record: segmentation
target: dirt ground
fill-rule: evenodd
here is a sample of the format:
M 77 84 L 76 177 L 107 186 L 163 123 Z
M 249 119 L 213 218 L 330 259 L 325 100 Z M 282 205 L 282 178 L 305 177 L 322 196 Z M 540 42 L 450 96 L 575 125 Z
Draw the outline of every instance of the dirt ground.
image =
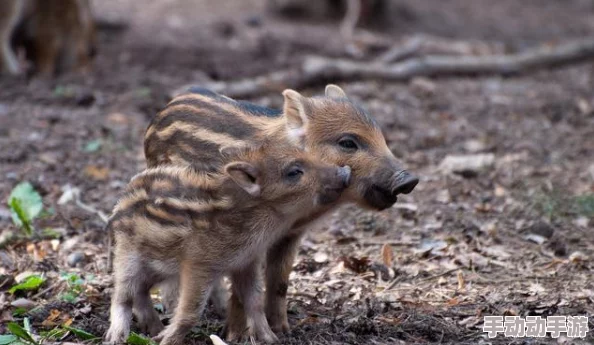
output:
M 289 288 L 289 314 L 292 331 L 280 339 L 285 344 L 487 343 L 508 344 L 567 343 L 572 339 L 486 337 L 481 328 L 483 315 L 594 315 L 594 307 L 594 107 L 594 64 L 588 62 L 550 71 L 541 71 L 519 77 L 481 77 L 418 79 L 403 84 L 369 80 L 340 83 L 350 97 L 367 109 L 381 124 L 391 148 L 422 180 L 412 194 L 401 197 L 395 207 L 379 213 L 346 206 L 309 233 L 302 245 Z M 81 202 L 108 215 L 129 179 L 145 166 L 141 143 L 148 121 L 168 100 L 168 91 L 209 78 L 226 80 L 257 75 L 297 64 L 307 54 L 344 56 L 344 43 L 338 33 L 338 22 L 279 19 L 265 12 L 264 1 L 105 0 L 94 2 L 97 17 L 101 19 L 100 48 L 93 71 L 88 76 L 68 75 L 51 81 L 2 76 L 0 89 L 0 238 L 19 231 L 12 223 L 6 201 L 15 184 L 28 180 L 41 193 L 47 214 L 35 221 L 35 228 L 57 231 L 57 239 L 16 240 L 0 246 L 0 334 L 5 334 L 5 322 L 22 320 L 11 303 L 22 297 L 33 303 L 28 315 L 35 331 L 47 330 L 70 318 L 73 326 L 101 336 L 107 328 L 111 279 L 107 273 L 107 236 L 100 216 L 72 202 L 57 204 L 65 189 L 79 188 Z M 440 37 L 501 43 L 512 50 L 594 34 L 594 2 L 583 0 L 547 1 L 482 0 L 412 1 L 397 0 L 390 9 L 390 25 L 377 31 L 398 41 L 419 33 Z M 451 174 L 439 167 L 446 155 L 494 154 L 495 164 L 471 176 Z M 48 279 L 39 290 L 12 295 L 6 292 L 22 272 L 42 273 Z M 222 330 L 222 321 L 209 311 L 193 335 L 195 345 L 209 343 L 207 336 Z M 72 289 L 59 276 L 70 272 L 86 278 L 76 299 L 67 302 L 63 296 Z M 281 106 L 281 94 L 268 94 L 252 100 L 266 106 Z M 321 94 L 324 84 L 301 91 L 306 94 Z M 575 343 L 594 342 L 592 333 Z

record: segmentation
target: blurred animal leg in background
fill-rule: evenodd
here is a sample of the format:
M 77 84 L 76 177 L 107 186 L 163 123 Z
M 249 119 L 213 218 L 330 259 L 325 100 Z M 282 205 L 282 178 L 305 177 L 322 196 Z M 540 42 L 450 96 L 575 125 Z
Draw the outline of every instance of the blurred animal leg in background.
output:
M 25 1 L 13 0 L 4 0 L 0 2 L 0 34 L 1 56 L 0 72 L 7 72 L 11 74 L 17 74 L 20 72 L 20 68 L 18 60 L 11 44 L 13 33 L 20 20 Z

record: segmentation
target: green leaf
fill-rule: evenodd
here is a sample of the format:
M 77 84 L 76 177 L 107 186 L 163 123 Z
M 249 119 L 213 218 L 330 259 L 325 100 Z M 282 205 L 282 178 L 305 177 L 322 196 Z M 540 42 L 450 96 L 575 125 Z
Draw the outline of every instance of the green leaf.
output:
M 141 98 L 147 98 L 151 96 L 151 89 L 147 87 L 143 87 L 136 89 L 136 95 Z
M 155 345 L 158 344 L 151 339 L 133 332 L 132 331 L 126 341 L 127 344 L 132 345 Z
M 38 344 L 25 329 L 16 323 L 12 322 L 9 322 L 6 327 L 11 333 L 27 343 Z
M 575 198 L 575 208 L 577 209 L 577 213 L 584 216 L 589 217 L 594 217 L 594 194 L 589 194 L 591 195 L 585 195 L 579 196 Z
M 40 215 L 40 214 L 43 209 L 42 199 L 40 195 L 29 182 L 22 182 L 13 189 L 8 199 L 8 203 L 12 211 L 12 218 L 14 223 L 19 226 L 24 226 L 28 227 L 27 231 L 31 230 L 30 225 L 31 221 Z
M 76 273 L 62 272 L 60 275 L 60 279 L 66 281 L 67 283 L 70 287 L 75 286 L 79 286 L 84 284 L 84 279 L 82 278 L 77 274 Z
M 25 317 L 23 320 L 23 326 L 26 331 L 30 334 L 32 333 L 32 329 L 30 321 L 28 317 Z
M 60 297 L 62 300 L 71 304 L 73 304 L 77 302 L 79 296 L 78 295 L 71 292 L 66 292 L 62 294 L 61 293 Z
M 45 278 L 35 275 L 34 275 L 27 277 L 22 283 L 12 286 L 8 293 L 13 294 L 17 291 L 22 291 L 35 290 L 39 288 L 44 282 Z
M 12 344 L 18 340 L 18 337 L 14 335 L 0 335 L 0 345 L 7 345 Z
M 73 97 L 75 93 L 75 89 L 71 86 L 65 85 L 59 85 L 57 86 L 56 86 L 53 92 L 54 96 L 59 97 Z
M 98 151 L 102 146 L 102 144 L 103 144 L 101 139 L 97 139 L 87 142 L 87 143 L 83 149 L 84 151 L 89 153 Z
M 21 317 L 27 314 L 27 310 L 26 308 L 18 307 L 19 308 L 15 308 L 12 313 L 13 317 Z
M 61 233 L 51 228 L 46 228 L 42 230 L 42 236 L 45 238 L 58 239 L 61 237 Z
M 98 337 L 93 334 L 83 330 L 72 327 L 66 326 L 64 326 L 65 329 L 71 332 L 78 338 L 82 340 L 92 340 L 99 339 L 99 337 Z
M 42 210 L 41 214 L 38 216 L 41 218 L 45 218 L 50 217 L 56 214 L 55 208 L 53 207 L 49 207 L 49 208 Z
M 30 237 L 32 235 L 33 229 L 31 225 L 31 221 L 28 217 L 21 205 L 21 200 L 15 198 L 10 200 L 9 205 L 11 209 L 11 213 L 13 222 L 24 230 L 26 236 Z

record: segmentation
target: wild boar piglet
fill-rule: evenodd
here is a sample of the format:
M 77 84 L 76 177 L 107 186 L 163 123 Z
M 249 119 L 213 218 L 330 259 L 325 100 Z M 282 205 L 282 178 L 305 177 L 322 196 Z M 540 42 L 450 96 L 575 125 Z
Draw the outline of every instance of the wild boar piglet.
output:
M 165 166 L 148 169 L 133 178 L 115 208 L 108 225 L 115 239 L 114 280 L 115 285 L 111 308 L 111 324 L 105 338 L 109 342 L 123 343 L 129 334 L 132 315 L 134 313 L 142 330 L 154 336 L 164 345 L 182 344 L 185 336 L 198 320 L 213 285 L 224 273 L 230 276 L 234 292 L 244 308 L 250 335 L 268 343 L 278 340 L 268 325 L 258 287 L 259 259 L 273 243 L 284 236 L 295 221 L 337 201 L 350 180 L 350 168 L 330 165 L 317 160 L 295 146 L 285 145 L 266 145 L 260 148 L 228 150 L 229 161 L 220 172 L 206 173 L 189 166 Z M 158 283 L 179 278 L 180 288 L 179 301 L 170 324 L 164 329 L 150 299 L 149 290 Z
M 145 154 L 149 168 L 164 165 L 191 165 L 203 170 L 216 171 L 222 168 L 225 161 L 220 149 L 229 145 L 244 144 L 257 145 L 266 140 L 279 143 L 292 142 L 303 145 L 307 151 L 328 163 L 352 168 L 351 183 L 334 206 L 344 203 L 355 203 L 368 209 L 381 210 L 391 207 L 400 195 L 411 193 L 419 181 L 418 177 L 406 170 L 403 162 L 396 158 L 388 146 L 380 125 L 353 99 L 349 97 L 340 87 L 330 84 L 326 88 L 323 96 L 307 97 L 289 88 L 283 92 L 284 101 L 282 109 L 274 109 L 239 100 L 235 100 L 207 89 L 195 87 L 173 99 L 165 108 L 154 117 L 146 132 L 145 141 Z M 329 213 L 334 207 L 328 207 L 313 215 L 308 215 L 295 223 L 293 229 L 271 246 L 267 254 L 266 265 L 266 312 L 270 326 L 275 332 L 286 332 L 290 330 L 287 312 L 286 294 L 289 284 L 289 277 L 301 238 L 311 223 Z M 174 310 L 178 293 L 177 281 L 171 280 L 160 286 L 163 305 L 166 310 Z M 216 288 L 211 295 L 213 303 L 221 312 L 227 299 L 225 288 Z M 231 333 L 238 333 L 241 327 L 233 328 L 233 324 L 228 324 Z

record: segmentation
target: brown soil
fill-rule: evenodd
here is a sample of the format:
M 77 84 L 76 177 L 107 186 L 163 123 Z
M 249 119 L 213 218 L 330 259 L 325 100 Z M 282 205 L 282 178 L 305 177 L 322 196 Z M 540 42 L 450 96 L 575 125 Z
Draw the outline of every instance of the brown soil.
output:
M 558 343 L 555 339 L 499 338 L 488 340 L 482 330 L 482 315 L 592 315 L 594 311 L 594 219 L 594 69 L 591 62 L 569 67 L 517 77 L 448 78 L 397 83 L 364 80 L 340 84 L 353 99 L 361 103 L 382 125 L 391 148 L 422 178 L 418 187 L 392 208 L 377 214 L 351 206 L 342 209 L 310 233 L 302 245 L 291 282 L 289 310 L 292 332 L 281 339 L 284 344 L 493 343 Z M 100 32 L 100 51 L 93 70 L 88 76 L 67 75 L 51 81 L 0 77 L 0 200 L 6 200 L 12 188 L 20 181 L 30 181 L 42 195 L 45 206 L 55 212 L 36 221 L 36 229 L 53 228 L 61 232 L 59 243 L 46 239 L 13 242 L 0 249 L 0 275 L 14 276 L 27 270 L 46 274 L 45 293 L 0 294 L 0 321 L 18 320 L 9 304 L 17 297 L 27 297 L 40 306 L 29 315 L 36 331 L 54 308 L 75 326 L 101 336 L 107 327 L 111 280 L 105 269 L 107 262 L 107 238 L 100 217 L 73 204 L 56 205 L 65 185 L 79 187 L 83 202 L 108 214 L 129 178 L 145 166 L 141 143 L 148 120 L 168 101 L 168 92 L 182 85 L 210 78 L 226 80 L 265 73 L 299 63 L 305 54 L 344 55 L 344 42 L 338 37 L 338 22 L 291 21 L 266 14 L 263 0 L 235 1 L 122 1 L 108 0 L 95 2 L 96 15 L 104 24 Z M 397 40 L 421 33 L 465 40 L 485 40 L 518 49 L 544 42 L 558 42 L 594 33 L 594 2 L 583 0 L 549 1 L 480 0 L 410 1 L 393 1 L 390 24 L 380 32 Z M 474 177 L 451 175 L 437 168 L 445 155 L 493 152 L 497 163 Z M 67 289 L 58 274 L 68 272 L 93 275 L 77 303 L 67 303 L 61 296 Z M 209 311 L 194 335 L 196 344 L 206 343 L 208 334 L 220 332 L 223 322 Z M 11 222 L 5 202 L 0 205 L 0 228 L 3 234 L 19 231 Z M 278 107 L 283 97 L 270 93 L 252 101 Z M 67 265 L 67 257 L 76 251 L 85 255 L 75 268 Z M 103 145 L 95 152 L 87 152 L 84 146 L 98 138 Z M 382 246 L 387 243 L 393 252 L 392 262 L 382 258 Z M 323 84 L 302 91 L 308 95 L 322 92 Z M 526 238 L 535 232 L 545 242 L 538 244 Z

